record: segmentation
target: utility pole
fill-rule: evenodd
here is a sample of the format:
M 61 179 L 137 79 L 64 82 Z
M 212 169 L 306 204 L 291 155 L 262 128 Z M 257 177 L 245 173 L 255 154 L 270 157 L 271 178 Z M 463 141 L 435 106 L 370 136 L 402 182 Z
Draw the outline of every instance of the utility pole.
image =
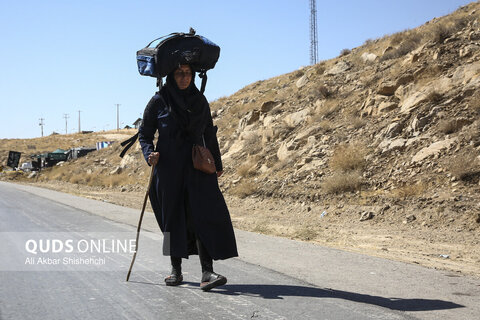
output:
M 310 0 L 310 55 L 310 63 L 312 64 L 316 64 L 318 59 L 318 47 L 317 26 L 317 19 L 316 0 Z
M 43 118 L 38 119 L 40 120 L 39 126 L 41 126 L 41 135 L 43 138 L 43 128 L 44 124 L 43 120 L 46 120 Z
M 117 108 L 117 132 L 119 129 L 119 108 L 120 104 L 115 104 Z
M 69 115 L 68 114 L 64 114 L 63 116 L 65 120 L 65 134 L 68 134 L 67 127 L 67 120 L 69 117 Z
M 81 110 L 78 110 L 78 133 L 81 133 L 81 123 L 80 116 Z

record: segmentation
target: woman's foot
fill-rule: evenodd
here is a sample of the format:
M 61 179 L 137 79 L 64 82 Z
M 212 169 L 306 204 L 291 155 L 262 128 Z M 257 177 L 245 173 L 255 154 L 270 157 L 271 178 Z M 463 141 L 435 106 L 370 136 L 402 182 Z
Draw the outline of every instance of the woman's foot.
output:
M 182 274 L 178 275 L 174 274 L 171 274 L 165 278 L 165 282 L 167 286 L 177 286 L 182 283 L 183 279 L 183 275 Z
M 169 276 L 165 278 L 165 284 L 168 286 L 178 286 L 183 281 L 182 268 L 180 264 L 176 260 L 174 261 L 174 259 L 179 259 L 181 258 L 174 258 L 173 257 L 172 262 L 175 262 L 172 267 L 172 271 Z
M 172 268 L 171 274 L 164 279 L 167 286 L 178 286 L 183 281 L 183 277 L 182 273 L 181 264 L 182 261 L 180 257 L 176 257 L 170 256 Z
M 202 274 L 202 280 L 200 286 L 200 288 L 204 291 L 208 291 L 212 289 L 213 288 L 223 285 L 227 283 L 227 278 L 214 272 L 206 271 L 205 270 Z

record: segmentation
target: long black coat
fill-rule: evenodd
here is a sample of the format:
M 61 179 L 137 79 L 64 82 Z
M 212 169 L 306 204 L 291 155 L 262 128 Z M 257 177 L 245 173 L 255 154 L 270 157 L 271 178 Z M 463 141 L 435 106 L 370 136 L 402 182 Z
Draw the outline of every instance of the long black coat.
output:
M 152 98 L 145 109 L 143 123 L 139 129 L 139 139 L 144 156 L 148 163 L 148 155 L 154 151 L 154 136 L 157 129 L 159 134 L 155 150 L 160 154 L 159 161 L 156 166 L 149 195 L 150 201 L 157 221 L 164 235 L 164 244 L 163 251 L 164 255 L 187 258 L 189 254 L 196 254 L 195 237 L 198 237 L 214 260 L 238 256 L 234 233 L 228 209 L 222 194 L 219 188 L 216 174 L 207 174 L 193 168 L 192 159 L 192 149 L 193 143 L 184 137 L 176 120 L 161 91 Z M 206 145 L 211 151 L 215 159 L 217 171 L 222 171 L 222 166 L 216 132 L 210 115 L 204 135 Z

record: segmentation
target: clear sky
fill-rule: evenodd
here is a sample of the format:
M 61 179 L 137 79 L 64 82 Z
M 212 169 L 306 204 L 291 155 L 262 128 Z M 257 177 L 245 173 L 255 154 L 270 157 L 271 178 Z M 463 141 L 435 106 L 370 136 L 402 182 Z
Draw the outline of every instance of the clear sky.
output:
M 135 53 L 155 38 L 174 32 L 187 32 L 191 26 L 221 47 L 220 59 L 215 69 L 210 71 L 205 95 L 209 101 L 232 94 L 250 83 L 293 71 L 310 63 L 310 9 L 308 0 L 204 0 L 163 1 L 159 0 L 84 0 L 80 1 L 66 0 L 0 0 L 0 138 L 29 138 L 42 136 L 38 119 L 44 118 L 44 136 L 54 132 L 65 133 L 64 114 L 68 114 L 68 133 L 78 131 L 78 115 L 81 110 L 81 130 L 110 130 L 116 128 L 116 104 L 120 104 L 120 127 L 132 124 L 143 112 L 145 106 L 155 91 L 155 79 L 138 75 Z M 367 40 L 418 26 L 433 18 L 445 15 L 472 1 L 465 0 L 317 0 L 319 61 L 337 57 L 342 49 L 360 46 Z

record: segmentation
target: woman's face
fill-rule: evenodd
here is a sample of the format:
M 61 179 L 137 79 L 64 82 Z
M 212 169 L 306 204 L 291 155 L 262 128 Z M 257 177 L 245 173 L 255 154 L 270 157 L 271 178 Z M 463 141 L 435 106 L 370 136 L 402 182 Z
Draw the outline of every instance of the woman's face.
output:
M 192 79 L 192 73 L 191 69 L 189 65 L 180 65 L 174 72 L 174 77 L 177 85 L 180 90 L 183 90 L 189 87 L 190 83 Z

